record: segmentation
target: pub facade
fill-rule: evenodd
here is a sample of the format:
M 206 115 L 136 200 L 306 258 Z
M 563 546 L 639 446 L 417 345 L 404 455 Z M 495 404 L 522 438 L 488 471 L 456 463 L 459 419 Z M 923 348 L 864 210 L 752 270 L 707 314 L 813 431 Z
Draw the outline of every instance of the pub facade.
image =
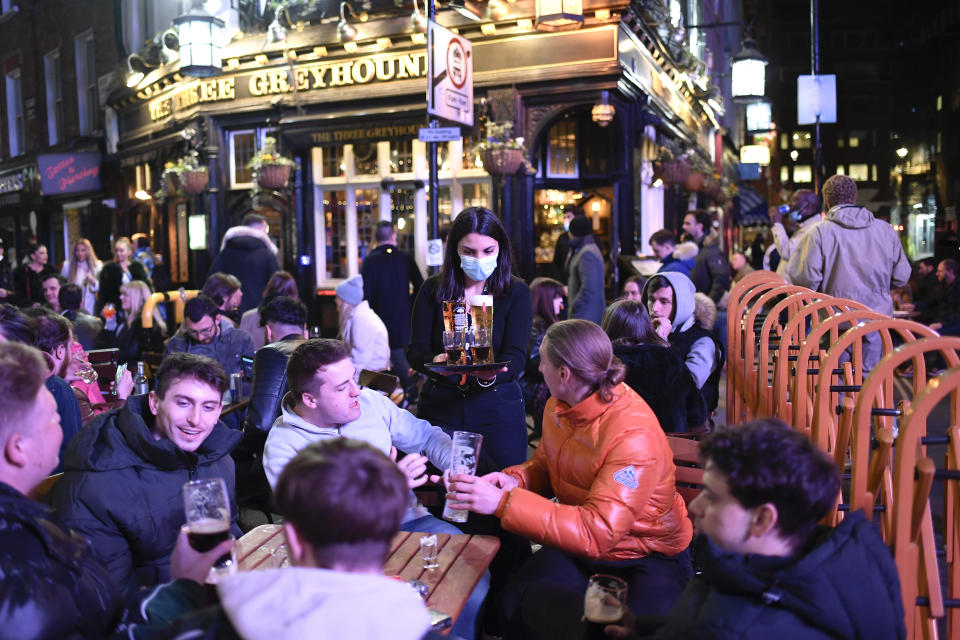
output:
M 282 257 L 282 266 L 296 275 L 304 292 L 356 274 L 372 242 L 376 221 L 389 219 L 397 226 L 400 246 L 411 252 L 426 272 L 429 220 L 427 203 L 428 153 L 417 132 L 428 123 L 425 107 L 427 52 L 424 35 L 414 30 L 408 14 L 393 14 L 358 25 L 358 38 L 345 41 L 333 21 L 322 20 L 276 38 L 273 31 L 236 38 L 223 49 L 223 72 L 210 78 L 182 77 L 174 64 L 152 70 L 138 85 L 111 95 L 118 131 L 117 155 L 126 186 L 117 201 L 132 231 L 151 229 L 156 251 L 166 254 L 174 283 L 200 284 L 225 232 L 251 210 L 266 216 Z M 614 278 L 619 254 L 633 254 L 664 221 L 663 189 L 654 189 L 651 165 L 660 141 L 671 139 L 696 148 L 706 157 L 718 158 L 719 118 L 686 90 L 684 75 L 661 56 L 651 28 L 635 5 L 584 2 L 582 23 L 576 30 L 536 31 L 534 1 L 518 1 L 494 18 L 470 21 L 451 11 L 438 11 L 436 20 L 472 42 L 475 127 L 462 127 L 461 139 L 438 144 L 439 224 L 441 231 L 464 206 L 489 206 L 499 213 L 511 236 L 519 274 L 527 278 L 550 273 L 553 245 L 562 228 L 562 206 L 576 203 L 590 216 Z M 491 175 L 478 150 L 486 122 L 513 123 L 513 135 L 524 139 L 525 163 L 512 175 Z M 288 186 L 256 189 L 248 162 L 273 138 L 282 154 L 296 163 Z M 210 176 L 203 192 L 191 195 L 165 184 L 164 168 L 194 150 Z M 596 117 L 596 105 L 612 105 L 612 118 Z

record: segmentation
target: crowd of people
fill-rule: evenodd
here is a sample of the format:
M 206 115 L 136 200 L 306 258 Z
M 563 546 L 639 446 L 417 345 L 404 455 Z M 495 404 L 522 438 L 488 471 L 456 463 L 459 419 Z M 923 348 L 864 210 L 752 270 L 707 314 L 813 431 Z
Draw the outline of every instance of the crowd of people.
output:
M 453 219 L 439 272 L 424 279 L 413 259 L 397 248 L 393 225 L 381 222 L 361 274 L 337 286 L 338 339 L 311 337 L 295 279 L 278 268 L 265 221 L 254 214 L 229 231 L 201 293 L 187 302 L 179 328 L 158 312 L 143 316 L 151 275 L 124 238 L 114 244 L 114 260 L 101 266 L 88 242 L 81 240 L 60 273 L 48 266 L 46 248 L 36 247 L 2 290 L 23 308 L 0 303 L 0 603 L 0 637 L 282 637 L 433 638 L 430 617 L 416 592 L 383 576 L 383 564 L 397 531 L 498 535 L 500 551 L 471 594 L 449 635 L 459 638 L 581 638 L 586 584 L 594 573 L 614 575 L 628 584 L 625 615 L 604 633 L 627 638 L 905 637 L 902 604 L 893 559 L 874 528 L 856 513 L 831 530 L 817 524 L 835 506 L 841 477 L 833 462 L 804 436 L 773 418 L 718 429 L 713 426 L 725 356 L 723 311 L 733 275 L 709 213 L 691 210 L 683 219 L 683 239 L 660 229 L 649 240 L 662 265 L 657 274 L 626 277 L 619 295 L 607 295 L 604 258 L 582 211 L 568 210 L 553 274 L 526 282 L 514 274 L 510 237 L 493 211 L 471 206 Z M 806 225 L 807 195 L 797 195 L 775 256 L 787 277 L 810 287 L 886 309 L 890 289 L 906 284 L 902 252 L 868 210 L 857 208 L 854 182 L 839 176 L 825 183 L 822 220 Z M 229 495 L 232 536 L 242 535 L 245 509 L 265 511 L 282 521 L 292 567 L 236 574 L 218 581 L 213 601 L 201 585 L 231 540 L 203 553 L 191 548 L 181 494 L 185 481 L 222 477 Z M 494 365 L 463 371 L 445 370 L 445 303 L 480 298 L 492 301 L 491 349 Z M 109 404 L 83 379 L 84 347 L 116 345 L 121 361 L 135 365 L 146 351 L 164 354 L 147 393 L 135 393 L 129 374 L 117 378 Z M 705 489 L 689 503 L 680 495 L 667 432 L 700 437 Z M 451 473 L 452 433 L 460 429 L 484 436 L 477 475 Z M 911 310 L 960 325 L 960 309 L 942 310 L 945 296 L 928 277 Z M 429 486 L 474 515 L 463 525 L 444 521 L 417 498 Z M 859 232 L 878 249 L 870 265 L 833 256 Z M 405 398 L 361 384 L 361 371 L 395 373 Z M 224 416 L 233 375 L 249 379 L 249 404 Z M 958 268 L 945 262 L 936 269 L 941 285 L 954 286 Z M 54 306 L 44 283 L 53 277 L 60 288 Z M 41 503 L 35 492 L 62 470 Z M 834 597 L 849 588 L 858 598 Z

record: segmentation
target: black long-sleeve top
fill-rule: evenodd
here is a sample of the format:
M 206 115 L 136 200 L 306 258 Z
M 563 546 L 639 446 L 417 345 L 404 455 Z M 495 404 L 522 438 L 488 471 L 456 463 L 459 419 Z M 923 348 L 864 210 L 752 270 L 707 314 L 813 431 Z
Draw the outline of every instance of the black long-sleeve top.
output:
M 518 379 L 525 366 L 532 322 L 532 300 L 529 288 L 520 278 L 512 277 L 510 289 L 500 296 L 494 298 L 493 331 L 493 348 L 495 361 L 508 361 L 507 379 Z M 436 292 L 439 281 L 439 274 L 427 279 L 417 295 L 411 319 L 411 340 L 406 352 L 411 366 L 418 371 L 432 375 L 425 367 L 438 354 L 443 352 L 442 334 L 443 330 L 442 304 L 436 301 Z

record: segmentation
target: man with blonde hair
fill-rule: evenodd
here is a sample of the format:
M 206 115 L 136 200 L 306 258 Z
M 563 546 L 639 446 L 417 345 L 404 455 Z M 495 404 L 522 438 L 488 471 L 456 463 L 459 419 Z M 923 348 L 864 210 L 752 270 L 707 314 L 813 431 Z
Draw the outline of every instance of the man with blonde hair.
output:
M 822 189 L 825 217 L 804 234 L 788 264 L 786 277 L 795 284 L 838 297 L 855 300 L 882 314 L 891 315 L 894 307 L 889 289 L 905 285 L 910 277 L 912 268 L 897 234 L 888 223 L 877 219 L 868 209 L 857 206 L 857 186 L 850 177 L 835 174 L 825 182 Z M 882 356 L 879 334 L 873 333 L 865 340 L 863 356 L 863 370 L 864 376 Z

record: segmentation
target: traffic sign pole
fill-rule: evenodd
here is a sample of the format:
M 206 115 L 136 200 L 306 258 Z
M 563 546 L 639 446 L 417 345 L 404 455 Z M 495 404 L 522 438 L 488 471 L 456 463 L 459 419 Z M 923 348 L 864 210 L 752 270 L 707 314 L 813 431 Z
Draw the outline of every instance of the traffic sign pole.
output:
M 427 142 L 428 164 L 428 200 L 429 222 L 429 237 L 431 241 L 439 238 L 438 203 L 439 193 L 437 159 L 437 141 Z M 432 30 L 428 30 L 427 74 L 429 78 L 433 78 L 434 38 Z M 426 0 L 428 24 L 435 20 L 435 0 Z M 434 129 L 439 126 L 439 122 L 428 113 L 427 124 L 429 128 Z M 438 271 L 439 267 L 429 265 L 428 270 L 431 275 Z M 431 102 L 435 96 L 429 96 Z M 434 84 L 430 82 L 431 90 Z

